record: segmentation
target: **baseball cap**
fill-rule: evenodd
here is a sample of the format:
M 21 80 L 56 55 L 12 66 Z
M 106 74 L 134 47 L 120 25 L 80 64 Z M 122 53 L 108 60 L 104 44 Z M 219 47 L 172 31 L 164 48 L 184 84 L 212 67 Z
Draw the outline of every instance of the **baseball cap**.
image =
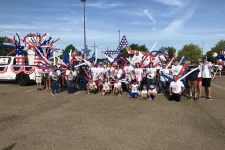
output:
M 153 84 L 152 86 L 151 84 L 150 89 L 154 89 L 155 88 Z

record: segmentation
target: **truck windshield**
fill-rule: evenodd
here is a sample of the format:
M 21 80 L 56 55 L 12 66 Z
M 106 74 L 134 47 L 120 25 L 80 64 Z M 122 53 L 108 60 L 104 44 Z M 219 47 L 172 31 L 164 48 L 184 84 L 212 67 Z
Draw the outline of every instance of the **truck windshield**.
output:
M 8 65 L 10 62 L 10 57 L 0 57 L 0 65 Z

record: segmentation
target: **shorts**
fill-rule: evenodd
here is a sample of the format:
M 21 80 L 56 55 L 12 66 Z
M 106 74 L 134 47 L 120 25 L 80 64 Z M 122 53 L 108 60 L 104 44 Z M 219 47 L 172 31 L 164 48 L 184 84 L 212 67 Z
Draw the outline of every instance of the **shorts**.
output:
M 36 83 L 42 83 L 42 77 L 36 77 Z
M 139 93 L 137 92 L 130 92 L 129 95 L 131 97 L 138 97 Z
M 200 83 L 198 82 L 202 82 L 202 77 L 198 77 L 198 78 L 197 82 Z
M 194 81 L 188 80 L 188 85 L 189 87 L 194 86 L 192 87 L 197 88 L 197 82 L 198 84 L 197 80 Z
M 211 78 L 202 78 L 202 86 L 205 87 L 210 87 L 211 83 Z

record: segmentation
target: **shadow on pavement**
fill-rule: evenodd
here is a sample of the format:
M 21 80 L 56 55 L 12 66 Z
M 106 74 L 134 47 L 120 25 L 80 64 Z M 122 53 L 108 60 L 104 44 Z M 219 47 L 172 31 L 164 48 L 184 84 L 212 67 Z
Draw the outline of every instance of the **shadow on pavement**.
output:
M 13 144 L 12 144 L 9 146 L 2 149 L 3 150 L 13 150 L 14 146 L 15 148 L 16 143 L 15 143 Z

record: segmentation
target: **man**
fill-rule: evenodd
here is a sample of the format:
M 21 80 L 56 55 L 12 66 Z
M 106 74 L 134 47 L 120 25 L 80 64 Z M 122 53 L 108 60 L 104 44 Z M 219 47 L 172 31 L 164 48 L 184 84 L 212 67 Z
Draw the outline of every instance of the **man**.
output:
M 139 54 L 138 50 L 134 56 L 133 56 L 132 60 L 133 64 L 136 64 L 141 62 L 142 58 Z
M 55 95 L 56 92 L 58 95 L 59 91 L 59 81 L 61 74 L 60 69 L 59 71 L 56 65 L 54 65 L 53 69 L 54 70 L 50 72 L 49 77 L 50 79 L 51 77 L 52 83 L 51 81 L 52 85 L 52 95 Z
M 190 89 L 190 92 L 189 99 L 193 99 L 192 98 L 195 100 L 199 99 L 197 97 L 198 78 L 198 75 L 200 71 L 199 69 L 196 70 L 192 72 L 192 73 L 188 75 L 187 79 L 188 81 L 188 85 Z M 188 68 L 188 72 L 189 72 L 199 67 L 197 65 L 195 62 L 196 61 L 191 61 L 191 64 Z M 194 90 L 194 97 L 193 97 L 192 93 Z
M 38 91 L 42 89 L 42 84 L 41 86 L 42 80 L 43 72 L 41 68 L 39 67 L 38 66 L 35 70 L 35 77 L 37 85 L 37 89 Z
M 163 62 L 167 61 L 166 60 L 164 56 L 163 56 L 161 51 L 158 51 L 157 56 L 155 58 L 154 65 L 157 64 L 159 64 L 155 67 L 160 68 L 162 68 L 160 66 L 162 63 Z
M 176 102 L 180 102 L 181 96 L 185 89 L 185 88 L 184 84 L 180 81 L 177 80 L 177 76 L 175 74 L 173 77 L 174 81 L 171 82 L 169 88 L 170 96 L 169 100 L 175 100 Z
M 212 100 L 211 95 L 211 88 L 210 90 L 211 80 L 212 76 L 210 71 L 213 66 L 211 62 L 207 61 L 207 56 L 203 56 L 203 60 L 202 71 L 202 85 L 205 89 L 205 93 L 206 95 L 205 100 Z
M 218 65 L 219 75 L 220 76 L 221 76 L 223 67 L 220 63 L 220 65 Z
M 74 94 L 75 92 L 75 79 L 77 75 L 77 73 L 75 69 L 74 70 L 74 66 L 70 66 L 70 70 L 69 68 L 66 72 L 67 90 L 69 94 Z
M 169 69 L 166 69 L 166 63 L 163 63 L 163 65 L 162 70 L 161 68 L 159 72 L 160 76 L 159 85 L 159 91 L 162 92 L 158 94 L 160 95 L 164 95 L 168 90 L 168 85 L 170 84 L 167 84 L 168 80 L 164 75 L 163 77 L 163 74 L 166 75 L 170 76 L 169 75 Z

